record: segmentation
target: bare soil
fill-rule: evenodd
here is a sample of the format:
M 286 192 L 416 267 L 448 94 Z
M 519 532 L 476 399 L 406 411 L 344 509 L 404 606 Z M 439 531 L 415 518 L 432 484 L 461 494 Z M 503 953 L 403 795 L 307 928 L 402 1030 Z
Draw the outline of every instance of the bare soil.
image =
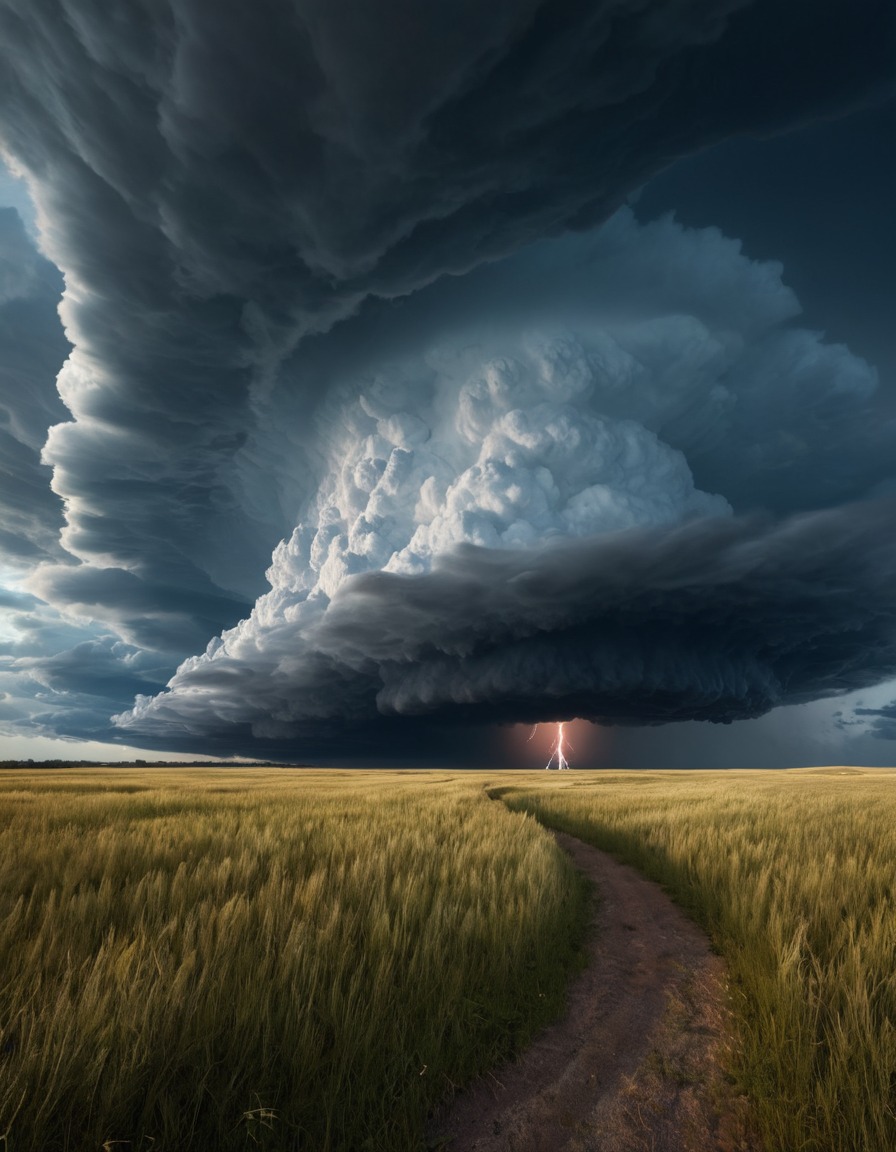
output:
M 747 1103 L 725 1074 L 732 1034 L 724 965 L 700 930 L 662 891 L 631 868 L 572 837 L 558 833 L 557 840 L 595 887 L 586 969 L 572 983 L 565 1017 L 544 1031 L 518 1061 L 499 1068 L 463 1093 L 431 1124 L 428 1147 L 457 1152 L 759 1152 L 760 1146 L 752 1131 Z

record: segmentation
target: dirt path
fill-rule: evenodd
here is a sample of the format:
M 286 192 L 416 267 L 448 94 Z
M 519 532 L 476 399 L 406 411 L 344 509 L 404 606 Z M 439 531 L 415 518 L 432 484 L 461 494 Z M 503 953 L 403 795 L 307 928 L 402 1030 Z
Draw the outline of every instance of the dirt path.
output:
M 656 885 L 613 858 L 569 836 L 558 833 L 557 840 L 597 888 L 586 968 L 572 985 L 566 1017 L 546 1030 L 516 1063 L 505 1066 L 464 1092 L 432 1127 L 429 1146 L 457 1152 L 745 1152 L 756 1152 L 758 1145 L 748 1132 L 746 1101 L 736 1096 L 720 1070 L 730 1023 L 725 1005 L 725 971 L 722 961 L 711 952 L 706 937 Z

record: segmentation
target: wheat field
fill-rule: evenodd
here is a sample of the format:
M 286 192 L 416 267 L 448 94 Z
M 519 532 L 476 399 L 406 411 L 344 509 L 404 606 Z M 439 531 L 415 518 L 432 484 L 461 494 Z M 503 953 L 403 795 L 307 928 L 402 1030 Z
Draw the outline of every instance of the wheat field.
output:
M 85 772 L 0 772 L 0 1151 L 47 1152 L 243 1149 L 388 1152 L 422 1148 L 426 1113 L 458 1086 L 523 1044 L 559 1008 L 584 930 L 587 893 L 541 823 L 567 830 L 624 858 L 658 880 L 703 924 L 729 963 L 739 1033 L 732 1073 L 753 1100 L 769 1152 L 893 1152 L 896 1136 L 896 774 L 883 771 L 498 773 L 96 769 Z
M 212 771 L 131 773 L 112 771 L 4 775 L 0 785 L 0 1146 L 11 1152 L 100 1149 L 116 1152 L 236 1148 L 378 1150 L 419 1148 L 428 1106 L 521 1043 L 559 1007 L 581 924 L 584 892 L 568 861 L 538 824 L 489 801 L 479 788 L 441 776 Z
M 497 788 L 506 803 L 610 851 L 659 881 L 702 923 L 729 963 L 741 1037 L 737 1074 L 754 1103 L 768 1152 L 892 1152 L 896 1147 L 896 773 L 887 770 L 819 769 L 770 772 L 575 773 L 543 783 Z

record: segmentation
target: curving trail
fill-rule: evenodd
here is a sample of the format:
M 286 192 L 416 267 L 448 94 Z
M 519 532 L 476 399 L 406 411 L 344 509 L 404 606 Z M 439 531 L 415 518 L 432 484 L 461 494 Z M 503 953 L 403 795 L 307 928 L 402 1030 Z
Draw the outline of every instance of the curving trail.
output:
M 431 1126 L 430 1147 L 460 1152 L 758 1152 L 759 1145 L 750 1132 L 746 1102 L 735 1094 L 721 1067 L 730 1032 L 723 961 L 711 952 L 706 936 L 659 888 L 628 866 L 570 836 L 557 833 L 557 840 L 598 889 L 588 944 L 588 966 L 572 983 L 565 1018 L 545 1030 L 519 1059 L 473 1085 Z

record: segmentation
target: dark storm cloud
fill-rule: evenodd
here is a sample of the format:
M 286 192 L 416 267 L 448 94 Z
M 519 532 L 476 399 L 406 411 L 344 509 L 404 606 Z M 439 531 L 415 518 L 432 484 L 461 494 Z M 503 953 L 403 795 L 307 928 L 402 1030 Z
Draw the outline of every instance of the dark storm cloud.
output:
M 168 676 L 174 653 L 161 654 L 136 647 L 111 634 L 98 634 L 96 626 L 88 620 L 67 619 L 33 595 L 6 591 L 0 594 L 0 607 L 7 609 L 0 644 L 0 733 L 7 725 L 20 734 L 115 739 L 109 728 L 109 716 L 137 693 L 159 691 Z
M 153 579 L 257 595 L 266 552 L 291 525 L 281 508 L 249 509 L 231 460 L 242 445 L 279 363 L 303 333 L 329 325 L 370 293 L 392 297 L 545 234 L 598 222 L 669 156 L 700 147 L 732 130 L 768 129 L 878 96 L 887 83 L 889 6 L 808 5 L 681 0 L 658 11 L 638 3 L 381 4 L 369 7 L 337 3 L 131 4 L 114 18 L 95 4 L 5 0 L 0 19 L 5 66 L 0 81 L 0 133 L 10 153 L 30 175 L 46 224 L 45 244 L 70 279 L 64 314 L 77 350 L 59 385 L 76 419 L 53 435 L 46 458 L 56 466 L 55 488 L 69 501 L 66 546 L 83 560 L 122 564 Z
M 292 740 L 299 753 L 308 737 L 354 726 L 368 739 L 377 714 L 457 722 L 545 721 L 574 715 L 612 724 L 653 724 L 696 719 L 725 722 L 759 716 L 773 708 L 845 693 L 896 675 L 896 548 L 891 531 L 896 503 L 881 501 L 771 523 L 752 519 L 704 519 L 671 529 L 636 530 L 520 552 L 464 547 L 442 557 L 425 577 L 373 571 L 347 580 L 322 616 L 276 633 L 251 655 L 222 647 L 183 665 L 165 693 L 120 720 L 129 736 L 175 729 L 184 734 L 215 736 L 224 721 L 272 740 Z
M 667 536 L 656 527 L 728 512 L 726 501 L 694 487 L 687 462 L 722 478 L 721 491 L 747 510 L 764 501 L 785 512 L 864 493 L 891 473 L 893 425 L 875 416 L 875 372 L 848 351 L 788 325 L 800 310 L 777 265 L 756 264 L 715 230 L 688 231 L 668 219 L 643 227 L 625 210 L 590 238 L 552 242 L 414 296 L 394 319 L 379 309 L 351 323 L 331 400 L 315 425 L 318 450 L 331 461 L 309 517 L 274 553 L 269 592 L 242 623 L 182 666 L 166 692 L 118 718 L 124 734 L 200 747 L 205 739 L 272 756 L 307 756 L 323 746 L 349 756 L 387 745 L 392 755 L 411 754 L 426 723 L 443 738 L 452 724 L 584 715 L 632 725 L 691 719 L 736 719 L 878 681 L 892 665 L 868 642 L 888 611 L 890 505 L 869 504 L 813 521 L 698 521 Z M 395 331 L 414 330 L 419 344 L 395 357 Z M 463 540 L 493 545 L 446 557 Z M 618 538 L 605 533 L 636 523 L 643 529 Z M 845 600 L 832 593 L 834 570 L 844 582 Z M 513 546 L 551 539 L 549 552 Z M 432 485 L 443 493 L 432 502 L 422 497 Z M 869 628 L 852 625 L 869 608 Z M 681 590 L 669 584 L 684 564 Z
M 110 711 L 119 697 L 117 691 L 111 696 L 78 693 L 72 690 L 53 692 L 40 683 L 20 674 L 12 691 L 0 691 L 0 733 L 24 736 L 74 740 L 96 740 L 106 743 L 127 743 L 114 732 L 110 732 L 108 718 Z M 163 741 L 161 747 L 169 746 Z
M 9 563 L 20 564 L 61 556 L 58 539 L 62 521 L 62 503 L 50 489 L 51 470 L 39 461 L 49 426 L 69 416 L 56 391 L 56 375 L 69 350 L 56 311 L 62 290 L 62 278 L 58 270 L 38 253 L 15 210 L 0 208 L 0 551 Z
M 892 338 L 892 317 L 896 311 L 896 219 L 891 208 L 896 201 L 896 102 L 892 101 L 837 120 L 814 123 L 785 135 L 768 138 L 740 137 L 679 161 L 647 184 L 636 205 L 638 219 L 647 219 L 673 209 L 677 218 L 689 226 L 717 225 L 726 235 L 739 236 L 752 259 L 780 259 L 786 270 L 788 283 L 800 297 L 808 327 L 825 329 L 829 339 L 847 343 L 853 351 L 868 358 L 881 371 L 883 387 L 889 388 L 891 411 L 896 407 L 896 345 Z
M 28 593 L 0 587 L 0 608 L 26 612 L 40 603 L 38 598 Z
M 115 637 L 106 636 L 96 640 L 86 640 L 65 651 L 41 658 L 23 658 L 17 661 L 16 670 L 24 673 L 38 683 L 55 692 L 76 692 L 79 697 L 94 696 L 103 697 L 103 709 L 112 701 L 127 701 L 136 694 L 161 681 L 160 671 L 147 654 L 124 644 Z
M 359 577 L 332 606 L 325 629 L 326 649 L 353 665 L 372 657 L 380 668 L 379 708 L 386 711 L 419 712 L 483 707 L 497 718 L 542 720 L 576 714 L 609 723 L 657 723 L 686 719 L 733 720 L 757 716 L 778 705 L 804 702 L 858 688 L 896 674 L 896 547 L 888 537 L 896 509 L 893 501 L 800 517 L 778 524 L 705 520 L 647 538 L 639 533 L 560 546 L 524 564 L 519 557 L 464 551 L 418 583 L 381 573 Z
M 881 739 L 896 740 L 896 700 L 879 708 L 870 708 L 858 706 L 853 709 L 853 714 L 858 717 L 863 717 L 871 718 L 871 731 L 872 735 Z
M 93 639 L 81 637 L 41 673 L 53 693 L 82 659 L 87 683 L 111 683 L 113 661 L 133 688 L 129 650 L 105 647 L 107 631 L 175 660 L 238 620 L 260 592 L 273 545 L 306 513 L 326 468 L 308 432 L 331 378 L 353 313 L 382 314 L 391 301 L 543 237 L 600 223 L 639 184 L 670 160 L 734 132 L 769 131 L 878 99 L 889 85 L 892 9 L 880 0 L 862 5 L 683 0 L 657 8 L 636 0 L 430 4 L 264 0 L 258 4 L 138 0 L 115 14 L 87 0 L 4 0 L 0 7 L 0 141 L 29 179 L 39 207 L 45 249 L 66 275 L 62 317 L 75 348 L 58 379 L 70 416 L 53 428 L 43 454 L 67 513 L 60 543 L 82 566 L 44 566 L 32 586 L 59 608 L 95 622 Z M 756 502 L 781 509 L 784 488 L 801 507 L 819 490 L 787 458 L 830 456 L 832 427 L 842 421 L 851 448 L 820 500 L 859 494 L 879 477 L 880 444 L 848 422 L 872 387 L 867 372 L 844 360 L 845 401 L 837 408 L 830 356 L 808 342 L 755 362 L 759 386 L 790 352 L 810 395 L 820 379 L 828 415 L 797 444 L 788 439 L 800 406 L 788 414 L 776 447 L 762 434 L 730 454 L 740 504 L 747 504 L 751 471 L 781 465 L 778 480 L 756 488 Z M 220 666 L 221 683 L 171 712 L 170 739 L 224 725 L 271 739 L 293 739 L 293 668 L 249 653 L 245 665 Z M 666 427 L 614 437 L 669 470 L 689 500 L 693 494 L 686 465 L 653 439 L 654 430 L 695 457 L 698 481 L 725 492 L 695 412 L 682 412 Z M 323 734 L 337 738 L 327 716 L 334 697 L 354 719 L 369 711 L 373 732 L 384 732 L 365 672 L 311 649 L 302 678 L 316 681 Z M 34 513 L 0 527 L 27 548 L 52 555 L 51 531 L 28 537 L 24 522 L 53 526 L 54 498 L 24 482 L 17 488 Z M 42 707 L 40 724 L 82 734 L 97 732 L 96 698 Z M 287 702 L 244 722 L 238 693 L 260 703 L 265 675 Z M 392 326 L 397 346 L 414 342 L 400 318 Z M 58 417 L 58 407 L 34 423 L 41 436 Z M 759 406 L 742 423 L 753 432 L 764 424 Z M 46 350 L 46 365 L 66 352 L 59 344 Z M 33 478 L 30 455 L 15 474 Z
M 246 613 L 251 605 L 230 598 L 209 595 L 205 591 L 150 582 L 119 568 L 100 568 L 89 566 L 47 566 L 40 567 L 29 583 L 31 587 L 49 602 L 62 602 L 79 616 L 116 622 L 118 632 L 135 645 L 179 656 L 204 646 L 209 635 L 221 629 L 223 622 Z

